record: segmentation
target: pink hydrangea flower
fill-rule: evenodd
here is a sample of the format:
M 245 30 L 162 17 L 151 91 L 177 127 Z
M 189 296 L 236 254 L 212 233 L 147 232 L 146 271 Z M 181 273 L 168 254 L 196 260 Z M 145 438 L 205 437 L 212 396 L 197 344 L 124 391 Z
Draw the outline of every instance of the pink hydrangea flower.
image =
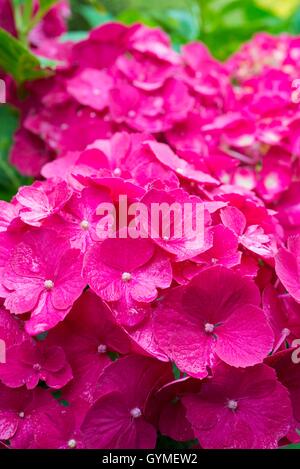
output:
M 162 190 L 158 190 L 154 188 L 149 190 L 142 198 L 141 201 L 147 208 L 147 216 L 145 220 L 141 212 L 141 222 L 144 229 L 158 246 L 167 252 L 174 255 L 176 259 L 180 261 L 194 257 L 211 247 L 205 224 L 207 215 L 205 206 L 200 198 L 191 196 L 186 192 L 181 189 L 175 189 L 170 191 Z M 163 216 L 163 223 L 157 227 L 152 208 L 152 207 L 167 207 L 167 210 Z M 191 207 L 189 223 L 185 223 L 184 209 L 186 203 Z M 198 226 L 197 231 L 194 229 L 198 220 Z M 169 216 L 173 209 L 174 216 Z
M 202 378 L 208 375 L 209 369 L 213 369 L 218 358 L 231 366 L 244 368 L 262 362 L 272 348 L 274 337 L 263 311 L 259 307 L 259 292 L 254 283 L 221 266 L 216 266 L 205 270 L 192 279 L 188 285 L 174 289 L 168 293 L 158 307 L 155 314 L 155 335 L 161 349 L 176 363 L 180 370 L 198 378 Z M 172 321 L 173 327 L 169 328 Z
M 131 356 L 119 360 L 105 369 L 100 382 L 98 392 L 100 397 L 88 412 L 81 427 L 85 444 L 90 448 L 128 449 L 147 448 L 154 448 L 156 441 L 156 430 L 151 420 L 151 416 L 147 414 L 147 407 L 152 394 L 171 377 L 169 365 L 147 358 L 135 356 Z
M 259 365 L 242 370 L 222 365 L 217 368 L 213 378 L 203 383 L 199 393 L 186 395 L 182 400 L 186 410 L 186 415 L 202 447 L 207 448 L 219 448 L 226 449 L 230 448 L 269 449 L 276 448 L 279 440 L 287 434 L 291 423 L 291 405 L 288 391 L 276 378 L 275 371 L 265 365 Z
M 58 215 L 53 219 L 48 220 L 49 227 L 55 229 L 59 235 L 62 231 L 65 237 L 69 239 L 72 248 L 80 249 L 83 253 L 94 243 L 99 240 L 98 231 L 98 224 L 103 216 L 97 215 L 97 208 L 102 203 L 111 203 L 111 199 L 109 196 L 108 191 L 102 188 L 95 188 L 89 187 L 82 190 L 81 193 L 74 193 L 70 199 L 65 205 Z
M 68 81 L 67 86 L 67 90 L 71 96 L 81 104 L 88 106 L 98 111 L 101 111 L 107 107 L 109 103 L 109 92 L 113 85 L 113 81 L 110 75 L 106 72 L 87 68 L 79 73 L 79 74 Z
M 55 5 L 29 35 L 29 43 L 36 54 L 58 61 L 56 69 L 48 78 L 26 83 L 27 98 L 20 100 L 11 77 L 0 75 L 6 82 L 8 100 L 20 111 L 20 127 L 15 135 L 9 161 L 23 174 L 37 179 L 31 185 L 21 188 L 11 202 L 0 202 L 0 351 L 7 360 L 0 368 L 0 445 L 16 448 L 154 448 L 159 433 L 180 442 L 197 438 L 203 448 L 273 448 L 297 441 L 299 378 L 296 364 L 291 361 L 300 332 L 299 254 L 300 202 L 300 129 L 299 78 L 300 39 L 286 34 L 274 37 L 260 32 L 223 64 L 214 58 L 202 42 L 194 42 L 174 51 L 167 33 L 139 24 L 107 23 L 88 32 L 86 38 L 77 42 L 56 40 L 64 30 L 70 6 L 64 0 Z M 148 211 L 118 219 L 123 209 L 119 196 L 126 196 L 129 204 L 145 204 Z M 0 24 L 16 35 L 9 2 L 1 0 Z M 161 227 L 152 218 L 153 203 L 166 206 Z M 117 223 L 97 209 L 103 201 L 116 210 Z M 189 204 L 192 212 L 188 223 L 181 223 L 185 204 Z M 123 233 L 137 234 L 138 238 L 122 237 Z M 112 226 L 115 239 L 108 236 L 108 228 Z M 60 392 L 43 389 L 39 382 Z
M 47 148 L 42 139 L 25 129 L 22 128 L 15 133 L 13 146 L 10 155 L 10 162 L 23 174 L 27 176 L 33 176 L 35 177 L 39 175 L 42 167 L 53 157 L 51 149 Z
M 131 350 L 131 340 L 123 329 L 115 323 L 112 313 L 102 300 L 90 290 L 86 290 L 76 302 L 66 320 L 49 332 L 47 339 L 48 343 L 55 345 L 62 344 L 73 371 L 74 378 L 64 391 L 65 397 L 72 402 L 81 399 L 91 403 L 93 401 L 93 397 L 96 384 L 103 369 L 111 363 L 110 354 L 128 354 Z M 84 310 L 84 321 L 82 316 Z
M 42 183 L 36 182 L 31 186 L 24 186 L 20 188 L 16 196 L 16 199 L 21 206 L 19 213 L 21 220 L 32 226 L 41 226 L 41 221 L 61 210 L 62 208 L 70 198 L 72 194 L 72 192 L 66 182 L 62 181 L 58 183 L 50 180 Z
M 194 431 L 190 423 L 186 417 L 186 409 L 181 399 L 188 393 L 198 393 L 202 385 L 202 380 L 195 380 L 187 377 L 183 377 L 172 382 L 168 383 L 159 390 L 156 397 L 161 409 L 159 420 L 159 429 L 160 433 L 169 437 L 176 441 L 187 441 L 195 439 Z
M 239 241 L 244 247 L 257 254 L 263 257 L 269 258 L 274 256 L 277 250 L 274 235 L 265 233 L 262 227 L 254 224 L 247 227 L 247 222 L 246 218 L 240 210 L 235 207 L 227 207 L 221 210 L 221 219 L 224 225 L 230 229 L 239 236 Z
M 275 354 L 268 358 L 268 364 L 274 368 L 277 374 L 279 380 L 288 390 L 292 405 L 293 415 L 293 420 L 288 437 L 291 441 L 300 442 L 299 433 L 298 435 L 297 429 L 299 429 L 300 421 L 300 407 L 298 398 L 300 389 L 300 378 L 299 374 L 300 372 L 299 363 L 295 363 L 293 360 L 293 354 L 299 356 L 297 349 L 291 348 Z
M 26 325 L 26 330 L 32 335 L 36 335 L 53 327 L 67 315 L 76 299 L 80 296 L 85 284 L 81 277 L 82 258 L 79 250 L 71 249 L 68 241 L 58 237 L 54 231 L 49 230 L 31 231 L 24 236 L 23 240 L 14 248 L 11 258 L 6 266 L 4 284 L 7 289 L 5 305 L 13 314 L 22 314 L 30 312 L 31 316 Z
M 1 385 L 0 412 L 0 419 L 1 425 L 0 440 L 10 440 L 10 448 L 17 449 L 67 449 L 82 448 L 83 446 L 80 436 L 79 427 L 81 423 L 83 414 L 82 408 L 78 405 L 75 413 L 72 407 L 65 408 L 56 401 L 49 391 L 39 388 L 30 392 L 26 390 L 12 390 Z
M 128 301 L 133 300 L 139 302 L 151 302 L 158 296 L 158 288 L 166 288 L 170 286 L 172 276 L 171 265 L 168 257 L 156 249 L 154 243 L 147 239 L 139 238 L 135 239 L 131 238 L 109 238 L 95 245 L 87 252 L 84 261 L 83 275 L 89 285 L 101 298 L 107 301 L 118 301 L 125 297 Z
M 164 83 L 163 89 L 149 94 L 138 89 L 129 84 L 124 83 L 119 86 L 112 89 L 110 95 L 110 102 L 109 106 L 113 121 L 124 123 L 136 130 L 155 133 L 164 131 L 170 129 L 174 123 L 184 119 L 193 106 L 193 98 L 189 95 L 188 90 L 185 84 L 175 79 L 171 78 Z
M 15 388 L 26 385 L 27 389 L 32 389 L 36 387 L 40 380 L 45 381 L 48 386 L 54 389 L 59 389 L 66 385 L 73 377 L 71 368 L 67 362 L 63 349 L 60 347 L 49 347 L 43 343 L 37 344 L 32 340 L 28 340 L 16 345 L 9 347 L 6 352 L 6 363 L 0 365 L 0 379 L 4 385 Z

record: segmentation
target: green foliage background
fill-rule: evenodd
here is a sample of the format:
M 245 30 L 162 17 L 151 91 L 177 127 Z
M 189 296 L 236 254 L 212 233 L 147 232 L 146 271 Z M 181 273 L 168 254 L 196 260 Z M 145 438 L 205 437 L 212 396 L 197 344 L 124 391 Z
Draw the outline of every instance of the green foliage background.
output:
M 149 25 L 162 27 L 170 34 L 175 48 L 188 41 L 200 39 L 206 43 L 214 55 L 220 59 L 224 59 L 238 48 L 243 42 L 251 37 L 256 31 L 267 31 L 273 33 L 285 31 L 295 34 L 300 33 L 300 0 L 180 0 L 71 0 L 74 14 L 70 23 L 71 30 L 87 29 L 109 19 L 116 18 L 124 23 L 129 24 L 139 21 Z

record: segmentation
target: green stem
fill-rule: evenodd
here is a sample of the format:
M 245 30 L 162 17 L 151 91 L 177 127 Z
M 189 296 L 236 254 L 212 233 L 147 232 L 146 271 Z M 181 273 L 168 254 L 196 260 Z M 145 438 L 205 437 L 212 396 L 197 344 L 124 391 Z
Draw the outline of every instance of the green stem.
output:
M 31 20 L 33 12 L 33 0 L 26 0 L 24 7 L 23 14 L 23 21 L 24 25 L 28 25 Z

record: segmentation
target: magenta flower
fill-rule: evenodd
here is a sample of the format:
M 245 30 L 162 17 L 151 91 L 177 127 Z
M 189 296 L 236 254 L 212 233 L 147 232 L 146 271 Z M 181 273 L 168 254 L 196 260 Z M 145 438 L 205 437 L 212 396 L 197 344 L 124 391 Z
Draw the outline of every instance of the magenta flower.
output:
M 186 372 L 192 376 L 202 378 L 208 375 L 209 370 L 214 368 L 218 358 L 231 366 L 244 368 L 262 362 L 272 348 L 274 337 L 263 311 L 258 307 L 259 301 L 259 292 L 254 283 L 223 267 L 217 266 L 205 270 L 192 279 L 188 285 L 171 290 L 157 308 L 154 319 L 155 335 L 160 348 L 176 363 L 180 370 Z
M 33 226 L 41 226 L 41 221 L 58 212 L 71 197 L 72 193 L 66 182 L 62 181 L 58 183 L 54 183 L 53 181 L 42 182 L 36 182 L 31 186 L 25 186 L 20 188 L 16 196 L 17 200 L 21 206 L 19 214 L 22 221 Z
M 112 89 L 110 95 L 110 102 L 109 107 L 113 120 L 119 123 L 125 123 L 132 128 L 140 131 L 156 133 L 170 129 L 174 123 L 184 119 L 193 106 L 193 99 L 189 94 L 188 89 L 185 84 L 175 79 L 171 78 L 165 82 L 162 90 L 148 94 L 128 84 L 124 83 L 119 86 Z
M 45 416 L 54 415 L 60 410 L 60 405 L 55 400 L 49 391 L 39 388 L 32 391 L 21 389 L 11 389 L 0 384 L 0 440 L 9 440 L 12 448 L 18 449 L 31 448 L 35 446 L 36 438 L 39 438 L 41 434 L 49 435 L 49 417 L 45 419 Z
M 300 248 L 300 236 L 297 235 L 293 237 L 289 237 L 287 244 L 287 248 L 283 247 L 279 249 L 278 253 L 275 258 L 275 266 L 276 272 L 280 280 L 286 289 L 294 299 L 298 302 L 300 302 L 300 293 L 299 270 Z
M 104 71 L 99 71 L 95 69 L 89 69 L 87 68 L 79 73 L 78 75 L 68 81 L 67 86 L 67 90 L 71 96 L 81 104 L 88 106 L 98 111 L 101 111 L 107 107 L 109 103 L 109 92 L 113 85 L 113 81 L 110 75 Z
M 132 300 L 138 302 L 151 302 L 158 296 L 158 288 L 166 288 L 170 286 L 172 276 L 171 265 L 167 256 L 157 250 L 154 245 L 150 240 L 141 238 L 109 238 L 100 243 L 94 245 L 86 254 L 84 261 L 83 275 L 87 282 L 97 295 L 106 301 L 118 301 L 124 298 L 130 302 Z
M 28 340 L 16 345 L 8 348 L 6 354 L 6 363 L 0 365 L 0 379 L 7 387 L 15 388 L 26 385 L 27 389 L 32 389 L 36 387 L 40 380 L 45 381 L 48 386 L 55 389 L 63 388 L 72 378 L 72 371 L 66 359 L 63 349 L 60 347 L 49 347 L 41 343 L 37 344 L 32 340 Z
M 4 279 L 5 271 L 7 263 L 11 256 L 13 249 L 20 240 L 20 234 L 12 232 L 5 231 L 0 233 L 0 297 L 5 298 L 7 294 L 7 290 L 4 285 Z
M 282 384 L 277 381 L 275 372 L 266 365 L 260 365 L 242 370 L 235 369 L 226 365 L 217 367 L 213 378 L 203 383 L 199 393 L 184 396 L 182 401 L 186 409 L 186 415 L 202 447 L 207 448 L 227 448 L 269 449 L 277 448 L 278 441 L 287 434 L 291 423 L 291 405 L 288 391 Z
M 150 149 L 158 160 L 165 165 L 174 171 L 179 176 L 185 179 L 193 181 L 204 184 L 210 184 L 217 185 L 218 181 L 214 178 L 210 176 L 208 170 L 203 171 L 199 163 L 200 168 L 177 156 L 171 149 L 168 145 L 156 142 L 147 142 L 146 144 Z
M 299 37 L 259 33 L 224 62 L 217 61 L 202 42 L 187 43 L 176 53 L 166 32 L 139 24 L 107 23 L 88 32 L 84 40 L 60 40 L 70 13 L 68 1 L 62 0 L 30 32 L 28 40 L 35 54 L 58 62 L 48 78 L 26 82 L 26 96 L 21 100 L 11 77 L 2 74 L 9 102 L 20 111 L 20 123 L 9 158 L 22 174 L 36 178 L 35 182 L 19 189 L 12 201 L 0 203 L 0 447 L 41 449 L 105 448 L 154 448 L 158 434 L 172 439 L 205 448 L 273 448 L 298 441 L 300 377 L 296 363 L 299 357 L 296 340 L 300 337 L 300 281 L 299 277 L 300 227 L 300 136 Z M 8 0 L 1 0 L 0 25 L 16 35 L 12 12 Z
M 116 60 L 116 66 L 117 76 L 125 77 L 130 82 L 137 88 L 147 91 L 152 91 L 161 88 L 167 79 L 171 77 L 176 71 L 176 69 L 174 65 L 162 60 L 158 60 L 154 57 L 149 56 L 133 57 L 129 57 L 122 55 Z
M 13 390 L 1 385 L 0 410 L 0 440 L 10 440 L 10 448 L 19 449 L 44 449 L 49 448 L 71 449 L 83 447 L 78 429 L 82 420 L 82 408 L 78 404 L 76 418 L 72 407 L 65 408 L 56 401 L 49 391 L 39 388 L 30 392 L 26 390 Z
M 79 249 L 84 252 L 94 243 L 99 240 L 97 229 L 98 224 L 102 217 L 96 213 L 97 207 L 102 203 L 110 203 L 111 201 L 107 191 L 102 188 L 84 188 L 81 193 L 74 193 L 71 198 L 60 212 L 59 216 L 54 219 L 53 218 L 48 221 L 49 228 L 53 228 L 59 234 L 64 231 L 64 236 L 70 240 L 71 247 L 74 248 Z
M 23 174 L 27 176 L 33 176 L 35 177 L 39 175 L 42 167 L 51 159 L 52 151 L 46 147 L 44 142 L 37 136 L 22 127 L 21 129 L 16 132 L 14 136 L 14 143 L 10 155 L 10 162 Z
M 5 275 L 3 282 L 7 290 L 5 305 L 13 314 L 31 313 L 31 317 L 26 323 L 26 329 L 29 334 L 36 335 L 53 327 L 67 315 L 76 299 L 80 296 L 85 284 L 81 277 L 82 258 L 79 250 L 71 249 L 68 241 L 58 237 L 54 231 L 49 230 L 31 231 L 24 236 L 22 241 L 13 249 L 12 256 L 6 266 Z
M 131 349 L 131 343 L 130 339 L 124 330 L 115 323 L 111 312 L 107 306 L 91 290 L 87 290 L 74 305 L 71 312 L 63 322 L 50 332 L 47 338 L 48 342 L 56 347 L 56 344 L 62 344 L 73 371 L 74 378 L 64 391 L 66 398 L 72 402 L 81 399 L 92 403 L 96 384 L 103 369 L 111 363 L 110 354 L 118 353 L 123 355 L 129 353 Z M 82 311 L 84 311 L 84 321 L 82 321 Z
M 298 442 L 300 440 L 298 431 L 300 423 L 300 405 L 299 401 L 300 383 L 300 370 L 299 363 L 295 363 L 293 360 L 293 353 L 297 357 L 300 355 L 297 349 L 292 348 L 284 350 L 269 357 L 267 363 L 275 369 L 279 380 L 288 390 L 292 405 L 293 415 L 293 419 L 288 437 L 291 441 Z
M 135 356 L 130 356 L 119 360 L 105 369 L 98 387 L 99 398 L 88 412 L 81 427 L 84 443 L 90 448 L 128 449 L 137 448 L 154 448 L 156 440 L 156 431 L 147 412 L 150 405 L 151 397 L 164 383 L 172 378 L 169 366 L 160 362 L 147 358 Z
M 142 224 L 146 233 L 153 239 L 154 243 L 167 252 L 174 255 L 177 261 L 185 260 L 192 258 L 205 251 L 210 247 L 210 244 L 205 226 L 206 222 L 205 216 L 207 216 L 205 206 L 200 198 L 191 196 L 182 189 L 175 189 L 170 191 L 162 190 L 158 190 L 154 188 L 150 190 L 142 197 L 141 202 L 147 206 L 147 219 L 145 219 L 141 213 Z M 157 223 L 153 214 L 152 207 L 160 207 L 161 205 L 167 207 L 167 211 L 161 215 L 163 223 Z M 186 203 L 191 207 L 189 221 L 185 223 L 184 207 Z M 169 215 L 173 210 L 174 216 Z M 195 227 L 198 221 L 197 230 Z
M 274 235 L 265 233 L 263 227 L 255 224 L 249 225 L 247 228 L 247 220 L 243 213 L 237 207 L 227 207 L 221 210 L 221 219 L 224 225 L 232 230 L 239 238 L 239 242 L 246 248 L 254 253 L 267 258 L 274 257 L 276 250 L 276 245 Z

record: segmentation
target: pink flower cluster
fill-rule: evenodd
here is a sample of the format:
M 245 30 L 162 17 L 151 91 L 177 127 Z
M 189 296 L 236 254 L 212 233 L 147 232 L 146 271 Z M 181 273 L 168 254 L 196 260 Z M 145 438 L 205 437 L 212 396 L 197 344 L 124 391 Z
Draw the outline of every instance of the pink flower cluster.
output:
M 180 442 L 196 440 L 202 448 L 272 448 L 300 440 L 300 366 L 297 361 L 296 339 L 300 338 L 300 185 L 299 146 L 300 107 L 292 98 L 292 83 L 299 73 L 299 38 L 258 36 L 224 64 L 217 62 L 200 42 L 184 46 L 180 54 L 173 51 L 164 32 L 138 25 L 107 24 L 92 31 L 86 40 L 75 43 L 41 42 L 40 52 L 61 60 L 55 76 L 28 86 L 29 96 L 22 106 L 22 126 L 16 135 L 11 160 L 24 173 L 38 177 L 31 186 L 21 187 L 11 202 L 0 203 L 0 296 L 3 300 L 0 315 L 0 338 L 6 342 L 6 363 L 0 364 L 0 441 L 11 448 L 154 448 L 159 433 Z M 203 205 L 203 245 L 195 244 L 187 231 L 180 237 L 100 238 L 98 204 L 110 202 L 119 211 L 119 195 L 126 195 L 130 203 L 184 203 L 188 200 Z M 121 234 L 130 220 L 117 228 Z

